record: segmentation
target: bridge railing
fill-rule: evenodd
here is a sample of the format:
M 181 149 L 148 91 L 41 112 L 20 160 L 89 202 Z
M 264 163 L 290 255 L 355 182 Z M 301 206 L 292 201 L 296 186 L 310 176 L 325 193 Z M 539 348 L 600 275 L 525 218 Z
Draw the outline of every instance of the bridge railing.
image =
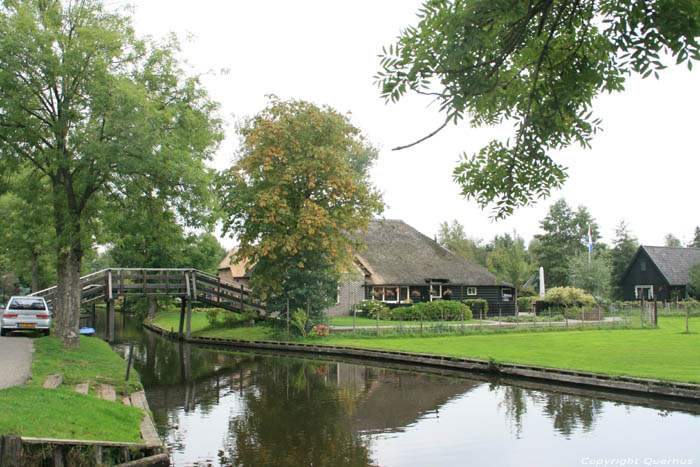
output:
M 88 304 L 103 300 L 113 300 L 118 297 L 139 296 L 166 296 L 198 301 L 234 311 L 242 311 L 247 308 L 260 312 L 265 312 L 264 305 L 254 298 L 250 289 L 244 286 L 223 281 L 217 276 L 194 269 L 156 268 L 109 268 L 81 277 L 80 281 L 81 295 L 81 303 Z M 51 304 L 55 301 L 57 285 L 34 293 L 31 295 L 42 296 Z

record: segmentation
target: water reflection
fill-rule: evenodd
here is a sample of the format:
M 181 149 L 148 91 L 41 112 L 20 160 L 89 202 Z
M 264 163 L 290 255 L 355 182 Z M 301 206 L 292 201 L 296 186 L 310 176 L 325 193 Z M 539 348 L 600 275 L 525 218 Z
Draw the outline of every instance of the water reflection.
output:
M 141 376 L 159 432 L 166 441 L 175 465 L 457 465 L 582 465 L 582 459 L 627 456 L 656 458 L 691 458 L 697 464 L 694 434 L 700 431 L 699 407 L 684 405 L 687 413 L 614 402 L 595 395 L 571 395 L 525 382 L 513 385 L 483 378 L 477 380 L 367 366 L 339 361 L 322 361 L 198 347 L 164 339 L 152 333 L 143 332 L 137 321 L 123 321 L 119 314 L 116 349 L 126 355 L 129 342 L 135 342 L 134 365 Z

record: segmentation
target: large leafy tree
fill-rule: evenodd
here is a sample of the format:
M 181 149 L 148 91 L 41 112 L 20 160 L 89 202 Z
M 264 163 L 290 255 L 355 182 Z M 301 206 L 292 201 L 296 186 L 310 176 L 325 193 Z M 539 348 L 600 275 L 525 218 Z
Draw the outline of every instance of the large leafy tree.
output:
M 693 60 L 700 60 L 700 4 L 695 0 L 428 0 L 419 11 L 419 25 L 403 30 L 396 43 L 384 51 L 378 81 L 386 100 L 397 101 L 410 92 L 428 95 L 437 100 L 446 117 L 443 125 L 428 138 L 451 122 L 467 118 L 473 126 L 492 125 L 505 121 L 515 123 L 515 133 L 506 141 L 494 140 L 474 155 L 465 155 L 453 174 L 466 196 L 474 199 L 483 207 L 493 203 L 495 217 L 502 217 L 559 187 L 567 178 L 566 169 L 552 160 L 551 152 L 577 143 L 588 148 L 600 122 L 592 113 L 593 100 L 603 92 L 623 91 L 626 78 L 633 74 L 655 75 L 666 66 L 661 59 L 667 55 L 691 68 Z
M 696 248 L 700 248 L 700 226 L 696 226 L 696 227 L 693 234 L 693 239 L 688 245 L 688 247 Z
M 609 254 L 608 258 L 610 265 L 611 292 L 614 299 L 622 299 L 623 295 L 622 282 L 623 276 L 630 264 L 639 246 L 637 239 L 630 231 L 627 223 L 623 220 L 618 224 Z
M 570 261 L 577 256 L 583 254 L 588 250 L 587 237 L 589 225 L 591 230 L 591 236 L 594 244 L 598 244 L 599 232 L 597 224 L 584 206 L 580 206 L 575 212 L 563 198 L 551 205 L 547 216 L 539 223 L 544 233 L 535 236 L 532 247 L 532 251 L 537 261 L 539 266 L 544 266 L 547 286 L 554 287 L 569 285 L 569 275 Z M 600 244 L 596 248 L 600 251 Z
M 295 298 L 292 293 L 309 273 L 309 283 L 318 282 L 317 272 L 325 270 L 327 278 L 353 269 L 353 254 L 362 244 L 362 234 L 371 218 L 382 210 L 380 196 L 368 181 L 368 170 L 376 154 L 347 117 L 328 107 L 320 107 L 304 101 L 282 101 L 272 97 L 267 107 L 240 127 L 243 148 L 233 166 L 222 174 L 218 188 L 223 198 L 222 209 L 225 214 L 224 230 L 237 236 L 239 243 L 237 258 L 255 265 L 252 272 L 251 285 L 262 298 L 275 297 Z
M 58 290 L 55 306 L 55 330 L 66 345 L 78 345 L 77 332 L 80 307 L 79 276 L 84 253 L 91 243 L 92 222 L 116 200 L 123 199 L 131 186 L 167 198 L 186 220 L 195 222 L 201 196 L 209 179 L 204 164 L 221 136 L 219 121 L 215 117 L 216 106 L 202 89 L 196 79 L 186 77 L 174 55 L 178 45 L 172 40 L 160 45 L 136 39 L 128 17 L 106 11 L 97 0 L 14 0 L 4 2 L 0 8 L 0 149 L 3 171 L 19 163 L 30 164 L 48 180 L 55 229 Z

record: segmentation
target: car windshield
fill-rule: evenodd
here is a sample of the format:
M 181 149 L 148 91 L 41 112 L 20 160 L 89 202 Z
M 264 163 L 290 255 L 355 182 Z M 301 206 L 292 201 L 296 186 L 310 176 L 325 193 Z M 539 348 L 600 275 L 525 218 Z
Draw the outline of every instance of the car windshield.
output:
M 16 298 L 11 301 L 9 308 L 14 309 L 44 310 L 45 310 L 44 301 L 40 299 L 20 299 Z

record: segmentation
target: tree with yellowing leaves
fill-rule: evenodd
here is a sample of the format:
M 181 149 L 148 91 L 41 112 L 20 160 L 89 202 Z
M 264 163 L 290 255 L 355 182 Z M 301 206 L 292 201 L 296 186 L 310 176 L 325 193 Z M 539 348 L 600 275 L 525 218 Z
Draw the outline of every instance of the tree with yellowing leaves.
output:
M 368 180 L 368 171 L 377 154 L 347 117 L 328 107 L 295 100 L 283 101 L 271 96 L 268 106 L 260 113 L 244 122 L 239 129 L 242 139 L 242 148 L 233 166 L 221 174 L 218 188 L 222 195 L 225 231 L 237 236 L 239 244 L 237 260 L 245 259 L 254 266 L 250 282 L 257 294 L 269 302 L 289 298 L 293 306 L 304 306 L 307 297 L 317 311 L 328 305 L 337 284 L 338 273 L 351 269 L 354 251 L 362 246 L 362 234 L 371 218 L 383 210 L 380 195 Z

